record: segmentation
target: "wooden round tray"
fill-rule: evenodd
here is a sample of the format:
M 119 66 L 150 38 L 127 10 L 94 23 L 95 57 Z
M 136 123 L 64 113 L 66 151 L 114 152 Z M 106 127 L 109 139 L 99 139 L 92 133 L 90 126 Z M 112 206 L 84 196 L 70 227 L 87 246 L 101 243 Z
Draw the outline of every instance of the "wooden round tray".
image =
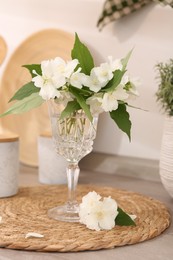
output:
M 119 190 L 111 187 L 105 187 L 78 185 L 78 200 L 81 201 L 82 196 L 86 195 L 90 191 L 95 191 L 104 197 L 110 196 L 115 199 L 120 207 L 124 209 L 127 213 L 137 215 L 136 224 L 138 225 L 129 227 L 123 226 L 117 226 L 109 231 L 94 231 L 87 229 L 84 225 L 77 223 L 69 223 L 56 221 L 48 218 L 47 213 L 48 209 L 58 205 L 63 204 L 66 200 L 67 190 L 65 186 L 50 186 L 47 185 L 43 186 L 20 188 L 19 192 L 15 197 L 0 199 L 0 215 L 2 218 L 0 225 L 0 247 L 15 249 L 42 251 L 66 252 L 73 251 L 96 250 L 101 249 L 112 248 L 129 244 L 133 244 L 147 240 L 159 235 L 170 225 L 170 216 L 166 207 L 160 202 L 154 199 L 135 193 L 123 190 Z M 36 232 L 45 236 L 41 238 L 25 238 L 26 234 L 30 232 Z

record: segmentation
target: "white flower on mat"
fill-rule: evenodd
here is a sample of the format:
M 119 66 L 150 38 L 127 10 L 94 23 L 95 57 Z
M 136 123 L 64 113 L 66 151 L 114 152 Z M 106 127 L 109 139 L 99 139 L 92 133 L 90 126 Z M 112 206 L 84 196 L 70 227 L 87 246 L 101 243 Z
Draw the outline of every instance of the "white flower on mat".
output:
M 128 214 L 127 214 L 133 221 L 138 217 L 136 215 Z
M 112 229 L 115 225 L 115 219 L 118 214 L 116 201 L 114 200 L 110 197 L 104 198 L 101 202 L 101 196 L 99 195 L 95 192 L 91 192 L 89 193 L 83 197 L 82 202 L 80 205 L 79 210 L 80 223 L 84 224 L 90 229 L 98 231 L 101 230 L 108 230 Z
M 95 202 L 96 202 L 100 201 L 101 197 L 101 196 L 94 191 L 92 192 L 90 192 L 82 198 L 82 203 L 79 205 L 82 207 L 86 207 L 90 209 L 91 208 L 94 206 L 95 206 Z
M 45 236 L 43 235 L 38 233 L 32 232 L 30 232 L 26 234 L 25 238 L 33 237 L 38 238 L 42 238 Z

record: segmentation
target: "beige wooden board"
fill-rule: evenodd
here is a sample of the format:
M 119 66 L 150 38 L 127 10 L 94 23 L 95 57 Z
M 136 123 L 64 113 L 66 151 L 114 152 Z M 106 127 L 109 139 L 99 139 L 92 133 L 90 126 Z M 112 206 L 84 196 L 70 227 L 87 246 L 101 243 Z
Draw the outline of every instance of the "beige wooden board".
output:
M 4 112 L 9 106 L 8 101 L 19 88 L 23 85 L 31 80 L 29 72 L 24 68 L 22 68 L 22 65 L 29 64 L 39 63 L 43 60 L 54 58 L 59 56 L 65 59 L 65 60 L 69 60 L 71 55 L 71 50 L 73 46 L 74 40 L 74 36 L 70 33 L 56 29 L 47 29 L 38 32 L 32 35 L 28 38 L 18 47 L 9 60 L 3 75 L 2 78 L 2 82 L 0 88 L 1 103 L 0 108 L 0 113 Z M 37 143 L 37 139 L 40 133 L 44 131 L 50 131 L 50 124 L 48 116 L 47 108 L 46 103 L 40 107 L 24 114 L 20 115 L 10 115 L 0 119 L 0 125 L 2 129 L 7 129 L 19 135 L 20 137 L 20 160 L 25 163 L 31 165 L 38 165 Z
M 6 56 L 7 50 L 7 46 L 5 41 L 1 35 L 0 37 L 0 66 L 2 64 Z

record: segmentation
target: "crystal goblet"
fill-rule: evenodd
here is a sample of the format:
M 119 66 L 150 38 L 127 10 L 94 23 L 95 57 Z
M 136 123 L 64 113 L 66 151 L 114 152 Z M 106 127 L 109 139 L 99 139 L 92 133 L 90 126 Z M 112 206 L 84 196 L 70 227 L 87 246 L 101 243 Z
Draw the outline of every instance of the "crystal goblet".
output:
M 79 214 L 78 216 L 79 207 L 78 203 L 76 199 L 76 191 L 80 170 L 78 164 L 81 159 L 92 151 L 93 147 L 93 140 L 95 139 L 98 119 L 98 116 L 94 116 L 92 122 L 88 118 L 83 110 L 79 110 L 74 112 L 71 116 L 61 119 L 60 116 L 64 108 L 61 104 L 56 103 L 56 100 L 48 100 L 48 107 L 52 130 L 52 135 L 56 152 L 67 160 L 68 164 L 66 171 L 67 173 L 68 195 L 67 202 L 63 205 L 55 207 L 56 208 L 49 209 L 48 214 L 49 217 L 57 220 L 71 222 L 79 222 Z

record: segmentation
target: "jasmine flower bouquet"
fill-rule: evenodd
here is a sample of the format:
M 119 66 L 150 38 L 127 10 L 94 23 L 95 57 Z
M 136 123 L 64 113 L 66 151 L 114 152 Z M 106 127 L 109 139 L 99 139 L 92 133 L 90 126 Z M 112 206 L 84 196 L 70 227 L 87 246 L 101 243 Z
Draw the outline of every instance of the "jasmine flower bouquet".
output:
M 61 119 L 69 116 L 79 110 L 82 109 L 90 120 L 92 121 L 93 115 L 108 112 L 110 116 L 121 130 L 127 134 L 130 140 L 131 122 L 126 107 L 129 106 L 129 101 L 138 95 L 137 88 L 139 84 L 139 80 L 136 78 L 131 78 L 125 73 L 127 72 L 126 67 L 131 54 L 131 51 L 124 59 L 113 59 L 110 55 L 107 60 L 99 66 L 95 66 L 91 53 L 88 49 L 80 40 L 76 33 L 74 46 L 71 53 L 72 59 L 71 61 L 65 61 L 59 57 L 54 58 L 56 59 L 42 61 L 41 64 L 24 65 L 24 67 L 28 69 L 32 76 L 32 80 L 18 90 L 10 100 L 10 102 L 16 100 L 17 102 L 15 103 L 5 112 L 0 116 L 22 113 L 39 106 L 47 100 L 52 99 L 64 106 L 64 109 L 61 114 Z

